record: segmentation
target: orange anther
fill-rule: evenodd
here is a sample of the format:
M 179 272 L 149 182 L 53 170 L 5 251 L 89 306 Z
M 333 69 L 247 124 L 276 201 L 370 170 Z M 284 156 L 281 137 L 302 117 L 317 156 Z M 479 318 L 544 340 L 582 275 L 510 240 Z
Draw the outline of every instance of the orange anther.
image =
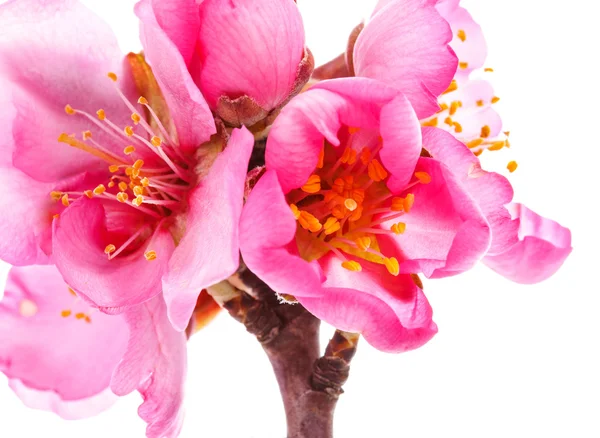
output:
M 118 78 L 116 74 L 113 72 L 109 72 L 107 75 L 112 81 L 117 82 Z
M 80 312 L 80 313 L 75 314 L 75 318 L 79 320 L 84 319 L 86 315 L 85 314 Z
M 368 175 L 373 181 L 378 182 L 384 180 L 388 175 L 387 171 L 384 168 L 379 162 L 378 160 L 374 159 L 368 164 Z
M 453 125 L 453 121 L 451 117 L 446 117 L 444 121 L 444 123 L 450 126 L 452 126 Z
M 143 187 L 148 187 L 150 183 L 149 179 L 146 177 L 145 177 L 141 179 L 140 182 Z
M 63 193 L 59 191 L 52 191 L 50 194 L 50 196 L 53 201 L 57 201 L 60 200 L 63 195 Z
M 134 123 L 135 124 L 137 125 L 141 120 L 141 119 L 140 115 L 136 113 L 132 113 L 131 118 Z
M 319 192 L 321 189 L 321 179 L 319 175 L 311 175 L 308 179 L 305 185 L 303 185 L 301 189 L 305 192 L 308 193 L 313 194 Z
M 69 115 L 74 115 L 76 112 L 71 106 L 67 104 L 65 107 L 65 112 Z
M 305 211 L 301 211 L 299 216 L 298 221 L 303 228 L 312 232 L 317 232 L 322 229 L 322 225 L 316 217 L 309 213 Z
M 342 206 L 336 205 L 338 206 L 333 207 L 331 211 L 332 215 L 335 217 L 339 219 L 343 219 L 344 218 L 346 213 L 346 209 Z
M 93 191 L 93 192 L 95 195 L 99 195 L 103 194 L 106 190 L 105 186 L 103 184 L 99 184 Z
M 132 145 L 130 145 L 126 147 L 125 146 L 124 151 L 123 149 L 124 154 L 129 155 L 135 152 L 135 147 Z
M 127 193 L 123 192 L 119 192 L 116 196 L 117 200 L 122 203 L 123 203 L 127 202 L 128 198 L 128 197 Z
M 465 42 L 466 38 L 466 34 L 464 30 L 460 29 L 457 33 L 457 37 L 463 42 Z
M 92 190 L 85 190 L 84 192 L 85 196 L 87 196 L 90 200 L 94 195 L 94 194 Z
M 493 104 L 497 103 L 500 99 L 499 97 L 493 97 L 491 101 L 492 105 Z
M 411 193 L 409 193 L 404 200 L 404 211 L 407 213 L 409 213 L 411 209 L 414 204 L 414 200 L 415 198 L 413 194 Z
M 363 202 L 365 198 L 365 190 L 363 189 L 353 189 L 351 193 L 351 197 L 359 204 Z
M 148 102 L 146 98 L 142 96 L 140 96 L 138 100 L 138 103 L 142 105 L 148 105 Z
M 322 147 L 319 153 L 319 157 L 317 165 L 317 168 L 321 169 L 322 167 L 323 169 L 324 161 L 324 156 L 325 154 L 324 147 Z
M 123 192 L 127 190 L 128 186 L 126 182 L 120 181 L 122 182 L 119 182 L 118 186 L 121 192 Z
M 116 246 L 112 244 L 110 244 L 105 247 L 104 253 L 108 255 L 109 254 L 113 253 L 116 249 Z
M 390 229 L 396 234 L 399 235 L 404 233 L 406 229 L 406 224 L 402 222 L 398 222 L 398 223 L 393 224 Z
M 112 173 L 114 173 L 118 171 L 119 169 L 119 165 L 113 165 L 109 166 L 109 171 Z
M 88 130 L 82 132 L 82 136 L 84 140 L 88 140 L 88 139 L 92 138 L 92 132 Z
M 63 205 L 63 206 L 68 207 L 69 205 L 69 199 L 67 194 L 65 194 L 61 197 L 61 201 Z
M 351 135 L 355 134 L 359 132 L 361 128 L 357 127 L 348 127 L 348 131 Z
M 136 196 L 140 196 L 143 195 L 144 191 L 144 188 L 141 186 L 134 186 L 133 188 L 133 192 Z
M 352 222 L 358 221 L 361 217 L 363 212 L 363 206 L 361 206 L 359 205 L 357 209 L 353 211 L 349 217 L 348 218 L 349 221 Z
M 481 145 L 484 141 L 483 139 L 479 138 L 466 143 L 466 146 L 470 148 L 473 148 Z
M 343 179 L 341 178 L 337 178 L 334 182 L 332 188 L 332 190 L 336 193 L 340 194 L 343 193 L 345 187 L 345 183 Z
M 464 130 L 463 129 L 461 124 L 457 122 L 453 122 L 453 126 L 454 126 L 455 133 L 460 133 Z
M 405 199 L 406 198 L 396 197 L 392 199 L 391 210 L 394 211 L 404 211 L 404 207 Z
M 459 64 L 459 68 L 463 69 L 467 69 L 468 67 L 468 63 L 466 62 L 460 62 Z
M 296 205 L 294 204 L 289 204 L 290 208 L 296 220 L 297 219 L 298 219 L 300 215 L 300 211 Z
M 388 271 L 388 272 L 394 276 L 397 276 L 399 273 L 399 264 L 398 260 L 394 257 L 389 257 L 391 258 L 385 258 L 384 260 L 384 264 Z
M 350 271 L 354 272 L 358 272 L 362 271 L 362 267 L 358 262 L 350 260 L 349 260 L 342 262 L 342 267 Z
M 355 163 L 357 157 L 357 153 L 354 149 L 347 147 L 344 151 L 341 158 L 341 162 L 347 164 L 351 165 Z
M 365 251 L 370 248 L 372 242 L 371 238 L 367 236 L 363 236 L 356 239 L 355 242 L 357 245 L 360 250 Z
M 144 164 L 144 161 L 140 159 L 139 159 L 134 162 L 133 167 L 134 169 L 138 169 L 138 170 L 142 168 Z
M 507 166 L 507 168 L 511 173 L 515 171 L 517 169 L 518 165 L 516 161 L 510 161 Z
M 149 250 L 144 253 L 144 257 L 149 261 L 155 260 L 157 258 L 157 254 L 156 251 L 152 250 Z
M 492 72 L 494 71 L 493 68 L 485 68 L 484 71 L 487 72 Z
M 371 152 L 370 148 L 366 147 L 364 147 L 361 151 L 360 155 L 360 159 L 363 164 L 366 165 L 368 164 L 371 159 Z
M 457 81 L 453 79 L 451 83 L 448 88 L 447 88 L 443 94 L 446 94 L 456 90 L 457 89 L 458 89 Z
M 115 182 L 111 180 L 111 181 L 108 182 L 108 186 L 109 188 L 113 188 L 115 186 Z
M 139 207 L 143 202 L 143 196 L 141 195 L 137 195 L 135 199 L 132 202 L 133 205 Z
M 69 317 L 72 313 L 71 310 L 64 310 L 62 311 L 61 312 L 61 317 L 65 318 Z
M 151 139 L 151 144 L 156 147 L 160 147 L 162 145 L 162 141 L 161 138 L 157 137 L 158 136 L 153 136 Z
M 429 184 L 431 181 L 431 177 L 427 172 L 417 171 L 419 172 L 415 172 L 415 176 L 419 181 L 420 183 L 425 184 Z
M 507 146 L 507 142 L 503 141 L 495 141 L 497 142 L 493 142 L 488 148 L 488 150 L 493 151 L 501 150 L 504 146 Z
M 484 125 L 481 129 L 480 137 L 483 138 L 488 138 L 491 132 L 491 128 L 487 125 Z
M 329 217 L 323 226 L 325 234 L 329 235 L 337 231 L 341 228 L 341 226 L 338 219 L 333 217 Z
M 129 137 L 133 136 L 134 134 L 133 128 L 130 126 L 126 126 L 124 129 L 125 134 Z
M 344 200 L 344 206 L 350 211 L 355 211 L 358 206 L 357 202 L 354 199 L 348 198 Z
M 477 106 L 479 107 L 483 107 L 484 105 L 484 101 L 482 100 L 478 100 L 476 103 Z
M 450 105 L 450 108 L 449 113 L 451 116 L 455 114 L 460 106 L 458 101 L 452 101 Z
M 427 121 L 422 122 L 421 125 L 425 127 L 437 127 L 438 125 L 438 119 L 437 117 L 433 117 L 433 118 Z
M 103 109 L 99 109 L 96 113 L 99 120 L 104 121 L 106 117 L 105 112 Z

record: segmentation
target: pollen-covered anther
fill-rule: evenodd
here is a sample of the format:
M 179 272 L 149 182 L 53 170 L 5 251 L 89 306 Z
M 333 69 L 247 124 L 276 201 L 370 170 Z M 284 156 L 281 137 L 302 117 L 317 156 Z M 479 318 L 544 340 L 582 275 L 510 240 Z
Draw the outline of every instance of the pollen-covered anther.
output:
M 290 208 L 296 220 L 297 219 L 298 219 L 300 215 L 300 211 L 296 205 L 294 204 L 289 204 Z
M 116 74 L 114 72 L 110 72 L 106 75 L 114 82 L 117 82 L 118 78 Z
M 156 259 L 157 258 L 157 254 L 156 251 L 152 250 L 149 250 L 144 253 L 144 257 L 145 257 L 147 261 L 152 261 Z
M 128 155 L 132 154 L 136 150 L 134 146 L 132 145 L 128 145 L 130 146 L 126 146 L 123 151 L 124 154 Z
M 350 271 L 357 272 L 363 271 L 362 270 L 362 266 L 358 262 L 351 260 L 347 260 L 342 263 L 342 267 Z
M 491 132 L 491 128 L 487 125 L 484 125 L 481 129 L 480 137 L 483 138 L 488 138 Z
M 450 105 L 449 112 L 449 113 L 451 116 L 455 114 L 462 105 L 462 102 L 458 101 L 452 101 Z
M 463 129 L 461 124 L 458 122 L 453 122 L 453 125 L 455 133 L 462 133 Z
M 90 199 L 92 199 L 94 195 L 93 191 L 91 190 L 85 190 L 84 193 L 84 195 Z
M 65 112 L 69 115 L 74 115 L 76 113 L 74 109 L 69 105 L 67 104 L 65 107 Z
M 95 195 L 99 195 L 103 194 L 106 190 L 106 188 L 103 184 L 99 184 L 93 191 L 93 192 Z
M 92 137 L 92 132 L 88 130 L 82 132 L 82 138 L 85 140 L 91 139 Z
M 467 69 L 468 67 L 468 63 L 466 62 L 459 62 L 459 68 L 462 69 Z
M 132 121 L 137 125 L 141 120 L 141 119 L 140 115 L 136 113 L 132 113 L 131 116 Z
M 162 144 L 162 140 L 160 137 L 154 136 L 151 139 L 151 144 L 156 147 L 160 147 Z
M 119 202 L 123 203 L 127 202 L 128 198 L 129 198 L 127 193 L 123 192 L 121 192 L 117 194 L 116 197 Z
M 106 115 L 104 110 L 102 109 L 100 109 L 96 112 L 98 119 L 102 121 L 106 119 Z
M 140 159 L 139 159 L 134 162 L 133 167 L 134 169 L 138 169 L 138 170 L 142 168 L 144 164 L 144 161 Z
M 143 196 L 138 194 L 132 202 L 133 205 L 139 207 L 143 202 Z
M 140 196 L 144 194 L 144 188 L 141 186 L 134 186 L 132 190 L 133 190 L 133 192 L 136 196 Z
M 323 227 L 325 234 L 328 235 L 332 234 L 340 230 L 341 226 L 338 219 L 334 217 L 329 217 L 324 224 Z
M 429 184 L 431 181 L 431 176 L 426 172 L 419 171 L 414 173 L 415 177 L 419 180 L 420 183 L 425 184 Z
M 72 311 L 67 309 L 68 310 L 65 310 L 61 311 L 61 317 L 65 318 L 69 317 L 72 313 Z
M 363 236 L 358 238 L 354 241 L 360 250 L 365 251 L 370 248 L 372 241 L 373 240 L 369 237 L 367 236 Z
M 112 165 L 108 167 L 109 171 L 109 172 L 114 173 L 118 171 L 120 167 L 119 165 Z
M 146 177 L 145 177 L 141 179 L 140 182 L 143 187 L 148 187 L 150 183 L 149 179 Z
M 491 99 L 491 103 L 493 104 L 497 103 L 500 99 L 500 98 L 495 96 Z
M 451 83 L 447 89 L 445 90 L 443 94 L 446 94 L 454 91 L 458 89 L 458 85 L 456 80 L 454 78 L 451 82 Z
M 517 169 L 518 165 L 516 161 L 510 161 L 507 165 L 507 169 L 512 173 Z
M 467 41 L 466 40 L 466 32 L 464 30 L 460 29 L 457 33 L 457 37 L 463 42 Z
M 104 250 L 104 253 L 108 255 L 116 251 L 116 246 L 114 244 L 110 244 L 106 246 Z
M 63 206 L 68 207 L 69 205 L 69 199 L 67 194 L 65 194 L 61 197 L 61 201 L 63 205 Z
M 146 98 L 142 96 L 140 96 L 138 100 L 138 103 L 142 105 L 148 105 L 148 102 Z
M 411 209 L 414 204 L 414 200 L 415 200 L 414 194 L 410 193 L 404 198 L 403 205 L 404 211 L 407 213 L 409 213 Z
M 351 198 L 347 198 L 344 202 L 344 206 L 350 211 L 352 212 L 356 210 L 358 206 L 358 204 L 355 200 Z
M 57 201 L 60 200 L 63 195 L 63 193 L 59 191 L 52 191 L 50 194 L 50 196 L 53 201 Z
M 391 231 L 398 235 L 402 234 L 405 232 L 406 228 L 406 224 L 402 222 L 400 222 L 393 224 L 390 229 L 392 230 Z
M 341 162 L 345 164 L 351 165 L 355 163 L 357 158 L 357 151 L 349 147 L 347 147 L 344 151 L 341 158 Z
M 124 129 L 124 133 L 129 137 L 130 137 L 134 135 L 133 127 L 129 126 L 126 126 Z
M 484 141 L 483 139 L 479 138 L 466 143 L 466 146 L 469 148 L 473 148 L 482 145 Z
M 80 312 L 80 313 L 75 314 L 75 318 L 78 320 L 84 319 L 86 316 L 85 314 Z
M 108 182 L 108 186 L 109 188 L 113 188 L 115 186 L 115 182 L 111 180 L 111 181 Z
M 306 183 L 301 188 L 304 192 L 312 194 L 319 192 L 321 189 L 321 179 L 319 175 L 311 175 L 308 179 Z
M 404 208 L 405 198 L 400 197 L 396 197 L 392 199 L 391 210 L 394 211 L 404 211 Z
M 378 160 L 374 159 L 368 164 L 368 174 L 371 179 L 376 182 L 382 181 L 388 176 L 388 172 L 384 168 L 379 162 Z
M 316 217 L 309 213 L 305 211 L 301 211 L 297 219 L 300 224 L 303 228 L 312 232 L 317 232 L 321 230 L 323 226 Z
M 478 100 L 477 99 L 476 104 L 479 107 L 483 107 L 484 105 L 484 101 L 482 100 Z
M 385 267 L 387 268 L 388 272 L 394 276 L 398 275 L 400 271 L 399 268 L 399 264 L 398 260 L 394 257 L 389 257 L 391 258 L 387 258 L 383 259 Z
M 121 192 L 125 192 L 128 188 L 128 184 L 122 181 L 120 182 L 119 182 L 118 186 Z

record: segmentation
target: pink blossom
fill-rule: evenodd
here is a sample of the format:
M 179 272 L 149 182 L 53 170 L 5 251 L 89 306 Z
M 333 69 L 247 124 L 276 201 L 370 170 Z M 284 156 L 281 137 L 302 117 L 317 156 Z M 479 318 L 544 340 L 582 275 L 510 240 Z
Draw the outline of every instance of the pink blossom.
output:
M 76 0 L 18 0 L 0 6 L 0 71 L 2 75 L 0 125 L 4 132 L 0 145 L 3 219 L 0 257 L 14 264 L 54 263 L 67 283 L 84 302 L 107 313 L 124 313 L 131 331 L 129 346 L 116 375 L 115 392 L 122 394 L 137 388 L 146 400 L 139 413 L 149 423 L 148 436 L 175 436 L 179 426 L 182 382 L 185 372 L 184 330 L 192 314 L 198 294 L 204 288 L 231 275 L 238 268 L 238 219 L 241 213 L 247 164 L 255 139 L 245 128 L 234 129 L 229 139 L 224 131 L 216 135 L 213 117 L 196 86 L 182 74 L 176 63 L 156 64 L 156 81 L 139 55 L 128 56 L 125 61 L 109 28 Z M 163 357 L 137 351 L 139 345 L 171 353 Z M 155 34 L 157 47 L 165 41 Z M 166 314 L 170 316 L 177 331 L 172 329 Z M 75 22 L 85 23 L 85 27 L 71 25 Z
M 209 107 L 228 123 L 234 126 L 255 124 L 296 94 L 308 78 L 312 69 L 309 52 L 304 49 L 304 30 L 300 14 L 294 0 L 206 0 L 199 2 L 192 0 L 179 0 L 168 2 L 153 0 L 143 0 L 136 7 L 136 12 L 142 23 L 142 38 L 147 56 L 160 82 L 163 75 L 168 78 L 173 77 L 173 70 L 177 70 L 177 75 L 184 78 L 188 88 L 197 86 L 205 97 Z
M 353 73 L 357 76 L 362 76 L 380 80 L 399 89 L 409 99 L 419 118 L 429 117 L 438 110 L 437 97 L 448 88 L 456 71 L 457 63 L 456 57 L 448 45 L 452 39 L 452 33 L 448 24 L 436 9 L 434 1 L 428 0 L 380 0 L 372 17 L 358 37 L 353 50 Z
M 408 100 L 398 91 L 379 82 L 364 78 L 349 78 L 321 82 L 292 100 L 281 113 L 273 126 L 267 143 L 266 162 L 267 172 L 253 189 L 242 214 L 240 237 L 242 255 L 248 267 L 278 293 L 293 295 L 316 316 L 344 330 L 362 333 L 373 346 L 386 351 L 401 351 L 421 346 L 437 331 L 426 299 L 410 274 L 423 272 L 428 276 L 452 275 L 469 269 L 487 252 L 490 242 L 490 227 L 480 208 L 443 161 L 420 156 L 423 144 L 419 122 Z M 450 136 L 453 145 L 468 150 Z

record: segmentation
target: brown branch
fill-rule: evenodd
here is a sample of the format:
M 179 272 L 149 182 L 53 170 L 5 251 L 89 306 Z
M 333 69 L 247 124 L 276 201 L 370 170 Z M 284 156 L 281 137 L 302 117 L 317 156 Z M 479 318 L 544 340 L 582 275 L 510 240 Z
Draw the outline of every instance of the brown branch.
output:
M 273 291 L 249 271 L 245 270 L 238 277 L 252 292 L 253 296 L 241 291 L 238 296 L 224 303 L 224 308 L 250 332 L 256 336 L 270 360 L 279 385 L 286 415 L 288 438 L 333 438 L 333 417 L 337 400 L 348 377 L 350 362 L 356 350 L 358 335 L 337 331 L 329 343 L 324 356 L 320 358 L 319 335 L 320 321 L 309 313 L 299 304 L 281 303 Z

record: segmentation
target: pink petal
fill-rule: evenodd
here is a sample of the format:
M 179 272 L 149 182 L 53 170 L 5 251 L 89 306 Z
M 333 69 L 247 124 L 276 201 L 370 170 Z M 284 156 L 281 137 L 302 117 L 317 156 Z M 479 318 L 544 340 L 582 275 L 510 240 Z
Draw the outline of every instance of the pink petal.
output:
M 411 102 L 419 118 L 425 118 L 437 110 L 436 98 L 449 86 L 457 67 L 457 59 L 448 45 L 452 37 L 449 26 L 436 10 L 432 2 L 425 0 L 396 0 L 390 2 L 373 16 L 357 39 L 354 49 L 354 68 L 357 76 L 364 76 L 378 79 L 397 88 L 405 94 Z
M 319 268 L 315 262 L 308 263 L 295 254 L 292 249 L 295 245 L 296 222 L 286 201 L 281 187 L 277 179 L 277 174 L 273 171 L 267 171 L 258 182 L 252 191 L 243 210 L 240 225 L 240 248 L 244 261 L 248 268 L 279 294 L 289 294 L 295 296 L 319 296 L 321 287 L 321 276 Z
M 523 205 L 514 203 L 508 207 L 513 219 L 512 222 L 518 225 L 517 242 L 503 252 L 486 256 L 483 261 L 490 268 L 509 279 L 518 283 L 531 284 L 543 281 L 553 275 L 562 265 L 572 250 L 571 243 L 571 231 L 552 220 L 540 216 Z
M 239 245 L 238 226 L 243 204 L 243 197 L 248 163 L 254 143 L 254 136 L 245 128 L 234 130 L 227 146 L 214 162 L 209 173 L 190 194 L 186 230 L 185 234 L 171 258 L 168 274 L 163 280 L 164 294 L 168 309 L 169 318 L 177 330 L 186 330 L 200 291 L 227 278 L 237 270 L 239 263 Z
M 200 23 L 198 2 L 191 0 L 151 0 L 150 3 L 159 26 L 173 43 L 181 54 L 186 64 L 189 65 L 196 48 Z
M 428 173 L 431 177 L 431 182 L 426 185 L 420 184 L 409 190 L 415 197 L 414 205 L 409 213 L 381 227 L 388 228 L 395 222 L 400 221 L 406 223 L 406 232 L 395 239 L 397 248 L 391 252 L 382 247 L 384 254 L 402 252 L 401 272 L 422 272 L 429 277 L 440 277 L 457 274 L 471 268 L 485 255 L 490 243 L 490 228 L 478 205 L 446 167 L 438 161 L 430 158 L 421 158 L 416 170 Z
M 437 331 L 437 327 L 432 320 L 432 310 L 422 290 L 416 286 L 409 275 L 400 275 L 396 277 L 390 276 L 382 265 L 379 270 L 369 264 L 362 272 L 350 272 L 343 268 L 340 262 L 335 256 L 329 255 L 320 260 L 327 278 L 322 290 L 322 295 L 318 297 L 297 297 L 303 306 L 317 317 L 339 329 L 362 334 L 371 345 L 380 350 L 390 352 L 402 352 L 417 348 L 429 341 Z
M 114 398 L 107 390 L 113 370 L 124 353 L 127 339 L 127 326 L 122 316 L 111 316 L 95 312 L 73 296 L 57 270 L 52 266 L 30 266 L 10 270 L 3 301 L 0 305 L 0 369 L 10 380 L 11 386 L 27 405 L 40 409 L 49 409 L 66 418 L 78 418 L 95 414 L 106 408 Z M 81 312 L 90 317 L 90 322 L 74 317 Z M 67 318 L 60 315 L 65 309 L 72 312 Z
M 104 251 L 107 245 L 112 244 L 118 247 L 127 238 L 144 226 L 145 217 L 128 206 L 122 206 L 125 215 L 132 212 L 138 216 L 126 217 L 127 223 L 115 222 L 98 199 L 88 199 L 84 197 L 70 205 L 54 223 L 53 235 L 53 257 L 66 282 L 73 288 L 87 301 L 107 312 L 119 312 L 123 306 L 131 306 L 147 301 L 161 292 L 161 279 L 167 271 L 168 261 L 174 249 L 173 240 L 168 230 L 162 227 L 144 242 L 128 254 L 109 260 Z M 143 254 L 147 250 L 154 250 L 157 254 L 156 260 L 148 261 Z M 112 227 L 109 231 L 107 224 Z
M 176 438 L 179 434 L 183 419 L 183 400 L 184 386 L 187 369 L 186 335 L 173 329 L 167 317 L 166 306 L 160 295 L 147 302 L 127 310 L 125 314 L 130 330 L 130 336 L 125 355 L 114 372 L 111 383 L 111 389 L 119 396 L 125 395 L 137 389 L 142 396 L 144 401 L 138 411 L 141 418 L 148 423 L 147 430 L 147 438 Z
M 450 10 L 446 10 L 443 6 L 437 8 L 441 15 L 449 24 L 452 30 L 454 36 L 450 45 L 456 54 L 460 63 L 467 63 L 467 68 L 459 68 L 458 74 L 467 76 L 470 71 L 483 67 L 487 56 L 487 47 L 481 27 L 475 22 L 467 10 L 461 7 L 454 8 Z
M 16 148 L 14 158 L 14 165 L 39 181 L 53 181 L 86 170 L 90 170 L 106 165 L 91 155 L 57 142 L 57 138 L 62 132 L 79 134 L 93 126 L 81 116 L 68 116 L 64 110 L 66 104 L 93 114 L 102 107 L 109 118 L 120 126 L 130 123 L 130 112 L 118 96 L 106 74 L 110 71 L 122 77 L 120 85 L 129 97 L 134 91 L 133 83 L 122 74 L 123 69 L 122 56 L 114 36 L 107 25 L 76 0 L 45 1 L 41 0 L 10 1 L 0 6 L 0 25 L 3 29 L 0 38 L 0 72 L 10 83 L 5 89 L 15 110 L 12 132 Z M 96 129 L 93 137 L 107 148 L 120 153 L 123 147 L 101 131 Z M 84 27 L 75 24 L 85 23 Z
M 279 106 L 289 95 L 294 87 L 299 66 L 304 54 L 304 31 L 301 17 L 295 2 L 290 0 L 205 0 L 200 3 L 200 28 L 198 49 L 200 66 L 198 74 L 195 79 L 211 107 L 216 108 L 217 101 L 222 96 L 227 96 L 233 99 L 246 95 L 252 98 L 264 109 L 268 111 Z
M 146 58 L 152 67 L 153 72 L 169 107 L 170 115 L 174 122 L 177 130 L 179 144 L 185 149 L 193 149 L 209 139 L 216 131 L 214 119 L 202 94 L 193 81 L 187 68 L 185 59 L 179 51 L 177 45 L 169 39 L 173 32 L 170 21 L 166 32 L 158 23 L 152 0 L 141 0 L 135 7 L 135 12 L 141 22 L 140 34 L 144 48 Z M 165 9 L 161 7 L 159 13 L 163 13 Z M 183 43 L 178 39 L 177 44 Z
M 319 154 L 325 139 L 335 146 L 339 145 L 337 133 L 342 124 L 353 127 L 378 130 L 381 122 L 382 135 L 386 136 L 391 144 L 403 142 L 402 149 L 394 147 L 390 149 L 409 162 L 403 164 L 401 159 L 393 160 L 393 152 L 385 155 L 391 167 L 390 171 L 398 171 L 400 180 L 405 178 L 404 170 L 419 156 L 414 144 L 419 142 L 418 124 L 411 109 L 407 105 L 404 98 L 395 90 L 377 81 L 364 78 L 344 78 L 321 82 L 292 100 L 283 110 L 275 122 L 270 132 L 266 152 L 266 160 L 267 168 L 276 170 L 282 187 L 285 193 L 304 184 L 316 167 Z

